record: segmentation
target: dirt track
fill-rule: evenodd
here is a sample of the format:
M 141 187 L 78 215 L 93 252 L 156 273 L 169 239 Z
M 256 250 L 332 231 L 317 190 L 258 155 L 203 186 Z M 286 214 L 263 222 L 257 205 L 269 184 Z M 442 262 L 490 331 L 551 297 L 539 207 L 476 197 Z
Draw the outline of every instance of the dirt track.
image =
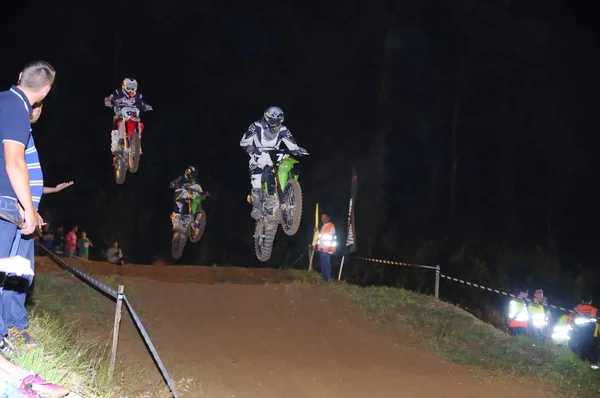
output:
M 366 320 L 358 308 L 350 305 L 326 287 L 306 287 L 290 285 L 274 285 L 206 284 L 200 277 L 197 284 L 171 283 L 134 279 L 128 281 L 126 293 L 139 311 L 163 361 L 175 379 L 190 378 L 199 382 L 187 391 L 180 391 L 181 397 L 307 398 L 420 397 L 540 397 L 540 393 L 512 385 L 484 384 L 473 379 L 465 369 L 448 364 L 424 350 L 407 345 L 401 338 Z M 140 363 L 149 363 L 149 357 L 130 321 L 124 321 L 119 355 Z M 255 276 L 263 271 L 249 270 Z M 232 277 L 241 275 L 234 270 Z

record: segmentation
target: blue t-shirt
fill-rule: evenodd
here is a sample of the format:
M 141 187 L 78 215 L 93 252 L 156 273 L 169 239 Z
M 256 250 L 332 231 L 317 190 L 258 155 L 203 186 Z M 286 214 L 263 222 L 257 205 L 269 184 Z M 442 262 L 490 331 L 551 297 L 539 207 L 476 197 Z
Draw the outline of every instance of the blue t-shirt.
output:
M 37 150 L 34 142 L 33 135 L 30 134 L 25 151 L 25 160 L 27 165 L 29 176 L 32 199 L 36 212 L 38 209 L 43 192 L 43 175 Z
M 17 143 L 25 147 L 31 134 L 31 128 L 30 115 L 32 111 L 32 107 L 24 93 L 13 85 L 10 90 L 0 92 L 0 140 L 1 144 L 0 153 L 0 196 L 7 196 L 16 199 L 16 195 L 13 189 L 8 176 L 5 165 L 5 159 L 4 144 L 7 142 Z

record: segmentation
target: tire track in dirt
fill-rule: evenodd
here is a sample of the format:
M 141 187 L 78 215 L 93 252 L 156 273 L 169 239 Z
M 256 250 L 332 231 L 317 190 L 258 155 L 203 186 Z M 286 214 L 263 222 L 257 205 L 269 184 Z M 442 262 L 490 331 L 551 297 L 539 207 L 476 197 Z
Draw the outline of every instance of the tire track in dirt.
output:
M 173 364 L 173 373 L 200 380 L 202 389 L 181 393 L 182 397 L 230 397 L 267 398 L 342 397 L 346 398 L 407 396 L 416 397 L 512 397 L 536 397 L 543 396 L 535 391 L 513 386 L 484 385 L 477 382 L 462 368 L 448 364 L 424 350 L 402 345 L 387 332 L 366 320 L 356 308 L 349 308 L 346 302 L 326 288 L 308 288 L 293 286 L 227 285 L 187 285 L 131 280 L 128 297 L 144 305 L 146 313 L 152 313 L 152 320 L 148 319 L 152 336 L 165 363 Z
M 176 382 L 183 379 L 194 380 L 177 389 L 182 398 L 202 397 L 285 398 L 385 398 L 402 396 L 413 397 L 513 397 L 528 398 L 545 396 L 539 391 L 511 384 L 485 383 L 475 380 L 464 368 L 447 363 L 423 349 L 413 347 L 397 333 L 392 333 L 366 320 L 361 310 L 325 287 L 310 287 L 285 284 L 265 285 L 265 281 L 286 282 L 286 276 L 275 270 L 226 267 L 157 267 L 133 265 L 118 267 L 106 263 L 82 262 L 74 260 L 74 265 L 82 267 L 93 275 L 121 275 L 126 293 L 141 318 L 167 369 Z M 139 383 L 155 391 L 163 383 L 129 316 L 124 316 L 120 335 L 119 358 L 145 368 Z M 57 271 L 57 267 L 48 258 L 37 259 L 39 272 Z M 238 284 L 218 283 L 227 280 Z M 175 283 L 166 281 L 184 281 L 188 283 Z

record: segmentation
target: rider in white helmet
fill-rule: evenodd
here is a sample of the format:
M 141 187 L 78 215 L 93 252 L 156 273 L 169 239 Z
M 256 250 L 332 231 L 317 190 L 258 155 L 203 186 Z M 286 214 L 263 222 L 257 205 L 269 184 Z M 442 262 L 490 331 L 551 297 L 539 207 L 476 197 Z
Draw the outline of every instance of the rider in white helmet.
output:
M 118 137 L 118 132 L 116 122 L 120 115 L 123 108 L 127 107 L 145 111 L 151 111 L 154 109 L 142 99 L 142 93 L 138 93 L 138 84 L 136 80 L 131 78 L 126 78 L 122 81 L 121 90 L 117 89 L 114 92 L 104 99 L 105 106 L 114 108 L 115 115 L 113 119 L 113 123 L 111 135 L 111 151 L 113 155 L 116 155 L 119 141 L 124 139 L 124 137 Z M 143 131 L 143 122 L 140 122 L 140 131 Z
M 304 155 L 308 155 L 307 151 L 297 145 L 291 133 L 286 126 L 283 125 L 284 117 L 284 113 L 279 107 L 271 106 L 265 110 L 262 119 L 251 124 L 240 141 L 240 145 L 250 156 L 249 166 L 251 175 L 252 199 L 253 208 L 250 216 L 256 220 L 260 219 L 260 200 L 262 176 L 265 167 L 269 166 L 273 166 L 272 161 L 268 153 L 265 153 L 264 148 L 279 148 L 282 141 L 292 153 L 296 153 Z

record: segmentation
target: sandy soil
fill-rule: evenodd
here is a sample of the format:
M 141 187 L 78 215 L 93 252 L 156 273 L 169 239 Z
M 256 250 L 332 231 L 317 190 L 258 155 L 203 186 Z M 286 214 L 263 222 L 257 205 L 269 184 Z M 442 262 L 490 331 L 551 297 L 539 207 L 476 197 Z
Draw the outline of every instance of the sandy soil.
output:
M 307 398 L 474 397 L 539 397 L 544 395 L 536 390 L 511 384 L 477 380 L 464 368 L 447 363 L 423 349 L 411 346 L 398 336 L 366 320 L 361 311 L 325 287 L 308 287 L 279 284 L 264 284 L 264 280 L 283 281 L 284 277 L 276 271 L 238 268 L 190 267 L 113 266 L 109 264 L 91 263 L 84 267 L 95 274 L 116 273 L 123 276 L 135 276 L 147 278 L 127 280 L 126 294 L 138 311 L 169 372 L 180 384 L 180 397 Z M 129 318 L 125 316 L 122 324 L 119 357 L 151 367 L 150 357 Z M 41 273 L 56 270 L 46 259 L 38 259 L 38 269 Z M 148 383 L 158 383 L 157 370 L 148 373 Z

